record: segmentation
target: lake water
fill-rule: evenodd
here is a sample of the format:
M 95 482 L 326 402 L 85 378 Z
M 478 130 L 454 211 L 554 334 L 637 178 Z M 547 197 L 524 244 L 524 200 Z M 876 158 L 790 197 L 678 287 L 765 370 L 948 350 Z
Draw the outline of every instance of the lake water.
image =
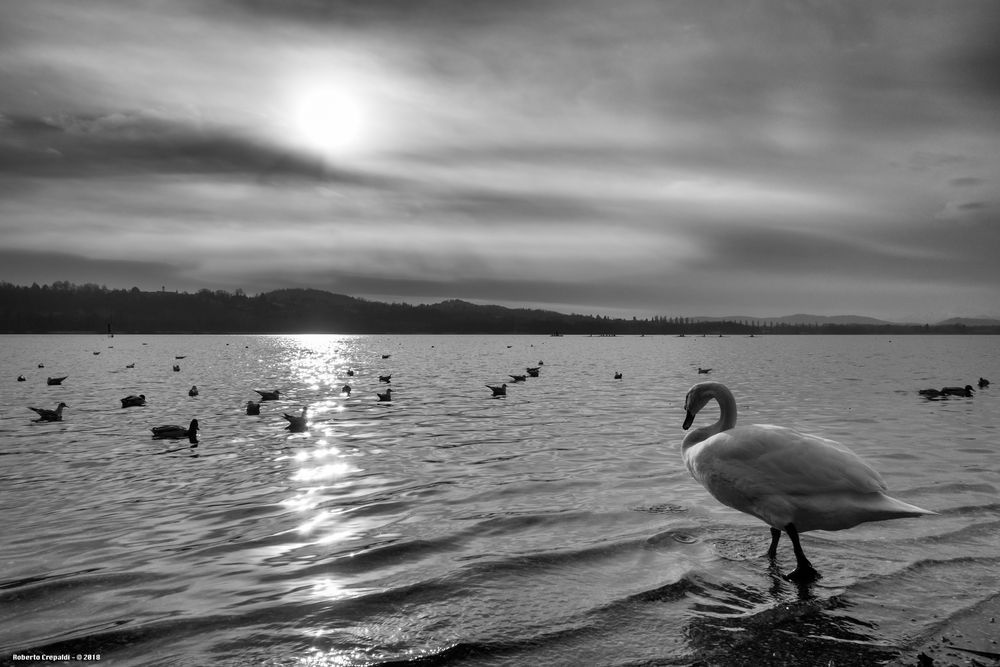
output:
M 100 655 L 101 664 L 128 665 L 511 665 L 810 664 L 809 654 L 837 664 L 877 664 L 899 658 L 946 623 L 1000 596 L 1000 383 L 969 398 L 925 401 L 916 390 L 1000 378 L 1000 338 L 987 336 L 556 337 L 520 336 L 0 336 L 0 660 L 14 662 L 14 655 Z M 788 425 L 844 442 L 881 472 L 894 496 L 941 515 L 862 525 L 847 531 L 806 533 L 802 545 L 823 578 L 799 588 L 779 577 L 795 565 L 789 542 L 783 538 L 776 569 L 764 556 L 770 536 L 764 523 L 718 504 L 688 474 L 680 457 L 684 396 L 691 385 L 708 377 L 726 383 L 736 395 L 741 421 Z M 151 439 L 151 426 L 201 420 L 200 445 Z M 309 405 L 309 432 L 290 434 L 281 415 Z M 282 396 L 248 417 L 243 407 L 261 389 L 278 388 Z M 27 406 L 52 408 L 68 403 L 63 422 L 37 423 Z M 392 373 L 393 402 L 377 402 L 378 375 Z M 147 407 L 121 409 L 120 397 L 145 393 Z M 507 376 L 541 364 L 540 375 L 516 384 Z M 484 384 L 505 382 L 509 394 L 496 400 Z M 697 426 L 717 419 L 713 406 L 698 417 Z M 44 378 L 64 375 L 63 386 L 47 386 Z

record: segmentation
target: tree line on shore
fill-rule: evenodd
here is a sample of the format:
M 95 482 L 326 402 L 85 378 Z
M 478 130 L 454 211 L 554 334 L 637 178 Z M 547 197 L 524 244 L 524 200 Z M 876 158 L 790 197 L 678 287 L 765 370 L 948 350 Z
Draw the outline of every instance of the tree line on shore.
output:
M 93 284 L 76 285 L 62 280 L 49 285 L 21 286 L 0 282 L 0 333 L 28 333 L 107 332 L 120 333 L 323 333 L 464 334 L 665 335 L 857 334 L 939 334 L 1000 333 L 1000 325 L 969 326 L 961 323 L 921 324 L 871 324 L 794 323 L 751 319 L 712 321 L 684 317 L 614 318 L 597 315 L 565 314 L 553 311 L 474 304 L 459 300 L 417 305 L 379 302 L 312 289 L 284 289 L 248 296 L 241 289 L 234 292 L 202 289 L 194 293 L 113 289 Z

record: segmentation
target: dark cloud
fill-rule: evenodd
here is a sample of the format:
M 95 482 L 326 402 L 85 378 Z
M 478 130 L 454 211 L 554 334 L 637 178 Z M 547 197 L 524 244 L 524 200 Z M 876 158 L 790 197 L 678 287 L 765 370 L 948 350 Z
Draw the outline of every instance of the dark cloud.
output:
M 91 283 L 116 288 L 122 288 L 136 286 L 144 290 L 155 290 L 165 286 L 171 289 L 184 289 L 188 287 L 184 275 L 194 265 L 180 258 L 176 263 L 94 259 L 67 253 L 2 249 L 0 253 L 0 264 L 3 268 L 3 280 L 16 284 L 50 284 L 56 281 L 63 280 L 78 284 Z
M 984 179 L 973 177 L 958 177 L 950 180 L 948 184 L 958 187 L 969 187 L 982 185 L 986 183 Z
M 367 185 L 386 185 L 387 179 L 330 165 L 323 160 L 247 138 L 221 129 L 200 127 L 136 112 L 95 116 L 63 115 L 44 117 L 7 116 L 0 129 L 0 174 L 93 178 L 102 176 L 150 174 L 235 175 L 250 176 L 264 183 L 289 178 Z
M 770 229 L 754 226 L 741 228 L 733 227 L 716 229 L 702 238 L 705 255 L 692 261 L 688 269 L 698 273 L 706 267 L 725 267 L 726 275 L 754 277 L 768 276 L 781 281 L 801 279 L 830 281 L 834 285 L 839 279 L 870 280 L 874 286 L 880 281 L 910 281 L 923 282 L 931 279 L 956 284 L 967 284 L 1000 278 L 1000 273 L 961 248 L 948 247 L 945 234 L 935 251 L 928 251 L 929 243 L 909 247 L 899 241 L 880 242 L 877 235 L 834 235 L 823 229 Z

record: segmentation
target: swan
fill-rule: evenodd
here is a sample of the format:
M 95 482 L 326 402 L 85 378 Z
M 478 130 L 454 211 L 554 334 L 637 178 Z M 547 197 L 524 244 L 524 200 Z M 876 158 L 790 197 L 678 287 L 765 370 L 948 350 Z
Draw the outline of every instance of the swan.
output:
M 258 402 L 248 401 L 246 405 L 246 415 L 260 415 L 260 403 Z
M 293 415 L 285 412 L 283 415 L 288 422 L 287 430 L 298 433 L 307 431 L 307 420 L 306 422 L 307 407 L 303 405 L 300 415 Z
M 29 407 L 29 409 L 37 413 L 39 417 L 36 421 L 62 421 L 62 415 L 63 409 L 70 406 L 61 401 L 54 410 L 41 408 Z
M 187 429 L 177 425 L 166 425 L 154 427 L 151 429 L 154 439 L 175 439 L 188 438 L 192 444 L 198 444 L 197 435 L 199 428 L 199 423 L 197 419 L 192 419 Z
M 378 401 L 383 402 L 390 402 L 391 400 L 392 388 L 388 388 L 385 393 L 381 393 L 375 392 L 377 393 Z
M 130 395 L 120 399 L 122 408 L 145 406 L 146 402 L 146 398 L 143 393 L 139 395 Z
M 690 473 L 721 503 L 756 517 L 769 524 L 772 539 L 766 555 L 774 561 L 782 530 L 791 538 L 797 567 L 784 578 L 803 583 L 820 577 L 802 550 L 798 534 L 813 530 L 842 530 L 867 522 L 937 513 L 894 499 L 886 494 L 887 488 L 879 473 L 840 443 L 775 425 L 736 426 L 736 402 L 730 390 L 719 382 L 703 382 L 694 385 L 686 395 L 684 429 L 689 429 L 698 413 L 713 399 L 719 404 L 721 415 L 717 423 L 692 430 L 683 440 L 682 457 Z
M 506 391 L 507 387 L 506 383 L 499 386 L 486 385 L 493 393 L 493 397 L 506 396 Z
M 274 390 L 255 390 L 260 396 L 262 401 L 267 401 L 278 400 L 280 395 L 280 391 L 276 389 Z

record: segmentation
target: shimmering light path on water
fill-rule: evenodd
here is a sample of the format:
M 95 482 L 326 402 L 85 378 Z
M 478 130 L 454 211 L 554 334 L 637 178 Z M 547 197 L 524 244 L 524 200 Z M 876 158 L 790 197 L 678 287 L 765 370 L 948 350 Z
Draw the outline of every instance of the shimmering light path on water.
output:
M 724 664 L 779 655 L 827 655 L 865 664 L 902 655 L 946 621 L 1000 595 L 1000 439 L 997 428 L 1000 387 L 982 390 L 972 399 L 924 400 L 916 390 L 1000 376 L 996 337 L 851 337 L 601 338 L 505 336 L 4 336 L 0 370 L 0 514 L 5 538 L 0 546 L 0 660 L 19 652 L 101 652 L 103 664 L 373 664 L 431 657 L 439 664 Z M 870 524 L 840 533 L 807 533 L 802 542 L 824 578 L 803 591 L 779 578 L 794 560 L 785 542 L 775 568 L 765 558 L 767 526 L 718 504 L 686 473 L 679 455 L 684 396 L 701 366 L 735 391 L 741 421 L 783 424 L 842 441 L 881 470 L 893 496 L 942 513 L 935 517 Z M 201 421 L 200 445 L 151 439 L 152 425 Z M 68 404 L 63 422 L 35 423 L 27 406 L 52 407 L 61 400 Z M 259 417 L 244 414 L 257 389 L 280 389 L 280 400 L 263 402 Z M 289 433 L 282 412 L 296 413 L 308 405 L 309 431 Z M 392 374 L 393 401 L 380 404 L 378 375 Z M 121 409 L 120 397 L 145 393 L 145 407 Z M 541 363 L 540 376 L 516 383 L 509 376 Z M 485 385 L 507 381 L 508 396 L 494 400 Z M 63 386 L 46 386 L 47 375 L 68 375 Z

